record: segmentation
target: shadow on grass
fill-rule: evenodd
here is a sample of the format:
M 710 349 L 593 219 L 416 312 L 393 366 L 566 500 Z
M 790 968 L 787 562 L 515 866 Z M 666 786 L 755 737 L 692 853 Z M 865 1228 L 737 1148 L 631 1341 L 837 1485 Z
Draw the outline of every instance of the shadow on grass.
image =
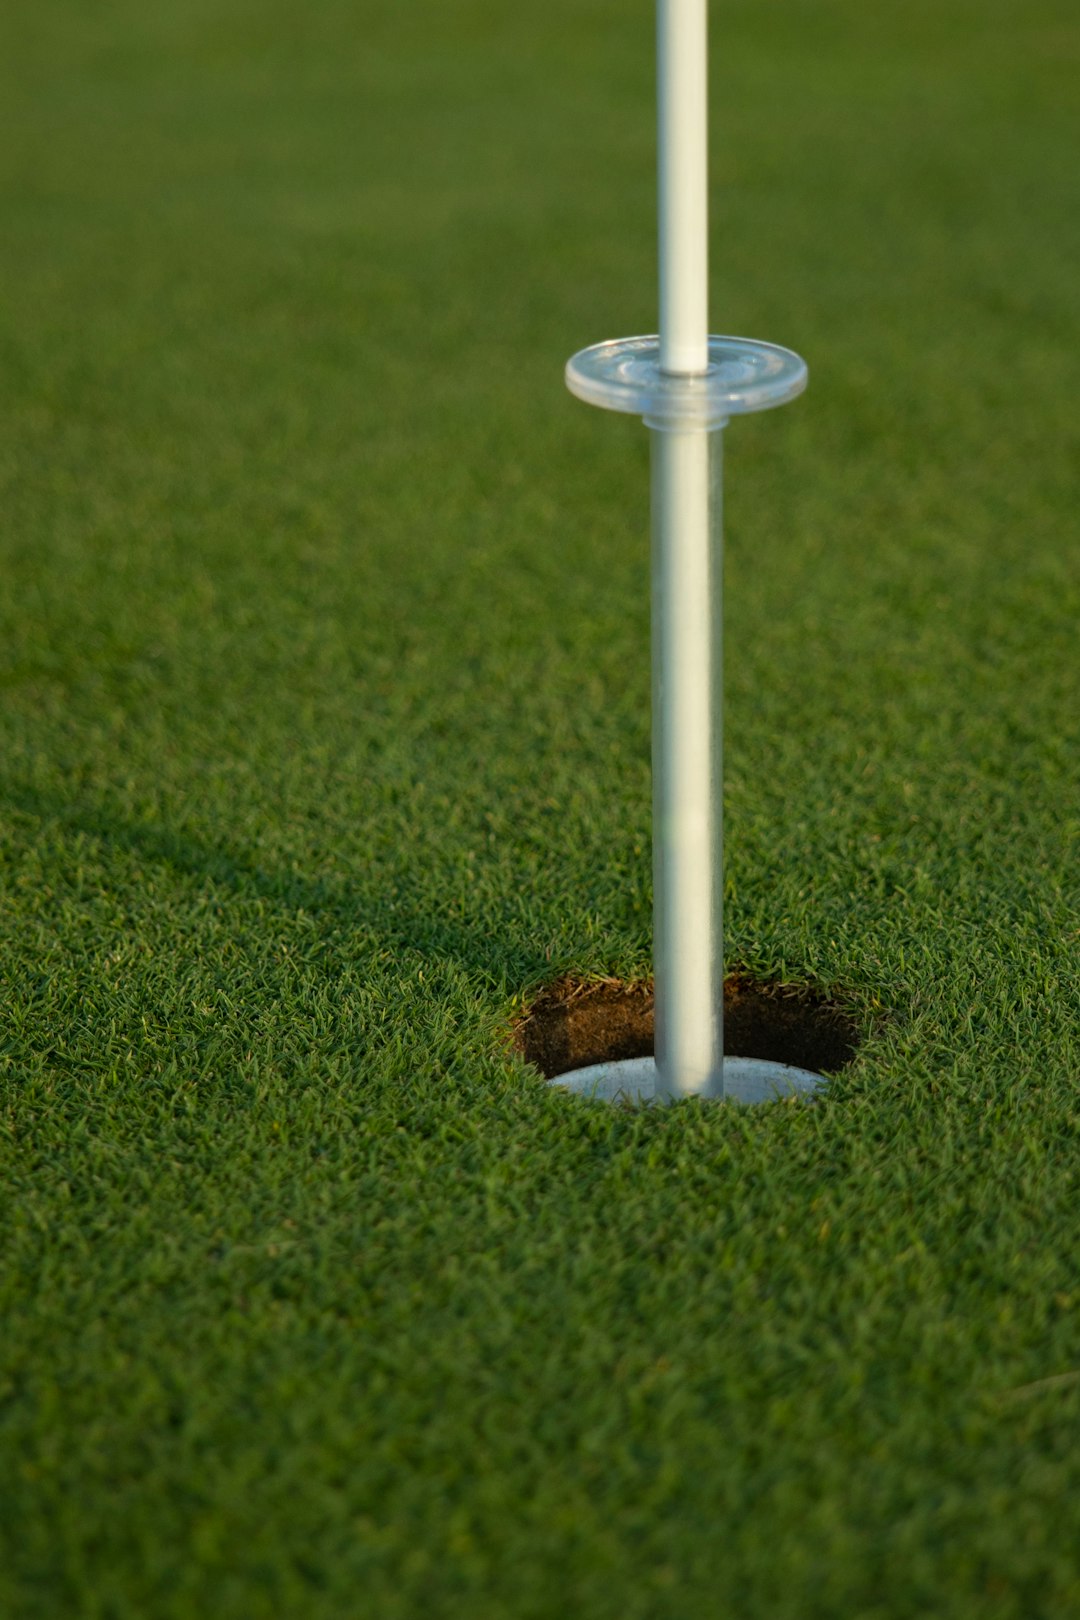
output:
M 363 891 L 348 876 L 337 880 L 271 869 L 243 854 L 160 825 L 139 823 L 101 807 L 91 807 L 27 785 L 6 783 L 0 789 L 0 800 L 21 815 L 92 840 L 103 850 L 140 858 L 242 900 L 258 900 L 293 918 L 304 914 L 352 934 L 359 953 L 410 952 L 426 960 L 439 960 L 481 977 L 507 994 L 551 975 L 551 959 L 545 949 L 520 941 L 520 917 L 507 917 L 504 929 L 490 915 L 450 918 L 433 914 L 426 871 L 380 872 L 378 891 Z

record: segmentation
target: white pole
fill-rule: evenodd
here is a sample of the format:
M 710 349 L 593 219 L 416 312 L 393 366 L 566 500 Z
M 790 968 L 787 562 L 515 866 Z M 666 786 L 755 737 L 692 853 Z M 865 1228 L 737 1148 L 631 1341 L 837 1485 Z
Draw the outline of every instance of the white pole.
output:
M 706 370 L 708 326 L 707 59 L 707 0 L 657 0 L 659 271 L 660 297 L 660 369 L 670 373 L 694 373 Z
M 655 1050 L 659 1094 L 723 1096 L 722 818 L 720 616 L 720 433 L 698 426 L 653 427 L 653 724 Z M 657 0 L 660 367 L 667 374 L 701 373 L 708 364 L 707 253 L 707 0 Z M 712 453 L 716 458 L 716 489 L 710 476 Z
M 771 408 L 797 396 L 806 385 L 806 365 L 791 351 L 750 339 L 708 336 L 707 0 L 657 0 L 660 335 L 611 340 L 577 352 L 566 365 L 567 384 L 578 397 L 603 408 L 640 413 L 651 430 L 653 570 L 652 657 L 655 1057 L 597 1063 L 557 1079 L 557 1084 L 590 1096 L 674 1099 L 690 1095 L 757 1101 L 815 1090 L 821 1077 L 758 1058 L 723 1058 L 722 705 L 722 428 L 731 416 Z

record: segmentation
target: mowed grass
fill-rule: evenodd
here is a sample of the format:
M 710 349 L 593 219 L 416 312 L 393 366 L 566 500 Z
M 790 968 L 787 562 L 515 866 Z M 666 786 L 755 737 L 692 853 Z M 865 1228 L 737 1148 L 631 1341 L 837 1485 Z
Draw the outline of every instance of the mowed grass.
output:
M 867 1039 L 821 1105 L 616 1111 L 551 1093 L 504 1046 L 521 997 L 563 973 L 644 975 L 650 962 L 647 434 L 565 396 L 562 361 L 584 343 L 655 326 L 652 21 L 645 3 L 391 0 L 44 0 L 9 10 L 2 105 L 0 755 L 3 1210 L 0 1214 L 0 1614 L 18 1619 L 710 1620 L 1035 1620 L 1080 1612 L 1080 743 L 1077 352 L 1080 341 L 1080 25 L 1073 0 L 729 0 L 713 12 L 713 327 L 794 345 L 812 370 L 806 399 L 727 432 L 727 915 L 729 963 L 838 990 Z

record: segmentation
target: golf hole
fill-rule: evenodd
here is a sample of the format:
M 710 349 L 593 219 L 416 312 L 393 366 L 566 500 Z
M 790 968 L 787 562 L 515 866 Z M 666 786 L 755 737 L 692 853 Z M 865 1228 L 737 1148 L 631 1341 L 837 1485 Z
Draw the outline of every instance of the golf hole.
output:
M 541 990 L 520 1016 L 513 1031 L 513 1048 L 548 1080 L 591 1065 L 653 1055 L 653 988 L 650 982 L 628 983 L 615 979 L 583 981 L 568 976 Z M 767 1059 L 819 1074 L 833 1074 L 851 1062 L 858 1046 L 858 1031 L 848 1012 L 824 994 L 807 986 L 756 980 L 743 973 L 731 973 L 724 982 L 724 1046 L 725 1056 Z

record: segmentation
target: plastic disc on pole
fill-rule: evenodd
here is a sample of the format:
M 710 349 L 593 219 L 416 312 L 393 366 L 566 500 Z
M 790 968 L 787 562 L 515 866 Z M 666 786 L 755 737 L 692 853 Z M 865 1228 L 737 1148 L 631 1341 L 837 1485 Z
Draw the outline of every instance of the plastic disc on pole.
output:
M 609 340 L 579 351 L 567 362 L 565 374 L 568 390 L 581 400 L 602 408 L 639 415 L 655 426 L 720 427 L 732 416 L 778 407 L 803 393 L 807 383 L 807 365 L 798 354 L 781 346 L 757 340 L 715 335 L 708 337 L 708 367 L 696 374 L 668 374 L 661 369 L 659 337 L 652 335 Z

